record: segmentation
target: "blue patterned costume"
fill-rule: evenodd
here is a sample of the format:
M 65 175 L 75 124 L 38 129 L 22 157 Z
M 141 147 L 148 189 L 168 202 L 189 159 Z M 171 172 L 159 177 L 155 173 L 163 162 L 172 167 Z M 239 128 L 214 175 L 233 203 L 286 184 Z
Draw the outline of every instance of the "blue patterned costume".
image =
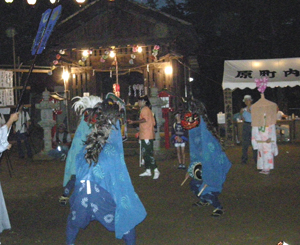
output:
M 201 194 L 200 199 L 201 200 L 208 202 L 216 208 L 222 208 L 220 204 L 217 199 L 218 194 L 220 194 L 223 188 L 223 184 L 226 180 L 226 176 L 231 166 L 231 163 L 227 157 L 221 146 L 219 142 L 212 134 L 207 128 L 206 123 L 201 116 L 201 122 L 199 126 L 189 130 L 190 152 L 190 159 L 191 161 L 188 172 L 194 171 L 190 168 L 196 163 L 201 162 L 202 166 L 202 183 L 199 181 L 192 180 L 191 184 L 191 188 L 197 195 L 206 183 L 207 186 Z
M 73 154 L 74 162 L 68 161 L 66 165 L 65 181 L 68 181 L 72 175 L 76 175 L 75 188 L 70 200 L 71 211 L 68 218 L 67 233 L 67 244 L 74 244 L 78 232 L 80 228 L 85 228 L 91 221 L 96 220 L 105 226 L 110 231 L 115 231 L 116 238 L 125 240 L 126 244 L 131 245 L 135 244 L 135 226 L 144 220 L 146 216 L 146 211 L 138 196 L 135 192 L 124 160 L 124 153 L 120 125 L 118 121 L 117 128 L 113 127 L 105 145 L 99 156 L 97 164 L 88 165 L 84 156 L 85 152 L 85 147 L 82 142 L 90 132 L 90 130 L 86 122 L 82 120 L 77 130 L 68 157 Z

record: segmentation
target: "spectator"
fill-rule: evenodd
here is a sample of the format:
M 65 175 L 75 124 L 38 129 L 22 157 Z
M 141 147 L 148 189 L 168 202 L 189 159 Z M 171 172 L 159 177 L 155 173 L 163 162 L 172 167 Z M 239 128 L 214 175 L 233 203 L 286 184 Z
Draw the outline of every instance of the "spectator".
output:
M 172 131 L 172 135 L 171 139 L 174 144 L 174 145 L 177 150 L 177 156 L 179 164 L 178 169 L 186 169 L 185 162 L 185 145 L 187 141 L 188 143 L 188 131 L 184 129 L 182 125 L 181 124 L 181 113 L 177 112 L 175 115 L 175 120 L 177 121 L 173 124 Z
M 261 99 L 256 102 L 252 107 L 252 145 L 255 150 L 256 148 L 258 152 L 257 156 L 257 169 L 260 170 L 259 174 L 263 174 L 267 175 L 270 174 L 270 170 L 274 168 L 274 156 L 278 156 L 278 149 L 276 141 L 276 129 L 275 125 L 277 120 L 277 106 L 275 103 L 268 100 L 264 98 L 264 94 L 261 94 Z
M 277 120 L 287 119 L 289 117 L 283 113 L 283 112 L 278 109 L 280 108 L 277 108 Z
M 142 177 L 147 176 L 152 176 L 151 170 L 155 171 L 153 179 L 158 179 L 160 174 L 157 167 L 156 162 L 154 158 L 153 147 L 153 142 L 155 133 L 154 129 L 155 123 L 155 119 L 152 112 L 150 108 L 150 102 L 147 95 L 138 97 L 138 102 L 140 109 L 140 115 L 139 120 L 134 121 L 128 120 L 128 124 L 139 124 L 139 138 L 141 141 L 141 145 L 146 171 L 138 176 Z
M 71 137 L 66 128 L 65 124 L 61 123 L 58 127 L 58 131 L 55 133 L 52 141 L 53 143 L 54 149 L 49 152 L 49 155 L 55 158 L 56 159 L 60 158 L 61 161 L 65 161 L 71 144 Z
M 32 158 L 32 152 L 30 144 L 28 139 L 29 133 L 28 135 L 28 130 L 31 123 L 30 121 L 30 117 L 27 111 L 24 111 L 24 107 L 23 103 L 20 107 L 19 111 L 19 115 L 18 119 L 15 124 L 14 131 L 14 132 L 16 135 L 18 150 L 19 158 L 24 158 L 25 156 L 25 154 L 22 147 L 22 140 L 27 150 L 27 156 L 30 158 Z
M 11 144 L 9 144 L 7 140 L 9 128 L 12 126 L 12 123 L 18 120 L 18 113 L 15 113 L 11 115 L 10 118 L 7 123 L 0 128 L 0 155 L 4 151 L 11 148 Z M 0 185 L 0 233 L 2 233 L 2 231 L 7 229 L 11 229 L 11 227 L 9 217 L 7 211 L 5 202 L 1 186 L 1 183 Z
M 279 123 L 277 123 L 276 126 L 277 138 L 285 141 L 289 141 L 289 126 L 287 125 L 283 125 Z M 287 119 L 289 117 L 283 113 L 283 112 L 279 110 L 279 107 L 277 107 L 277 120 Z M 283 135 L 282 133 L 283 131 Z
M 248 158 L 248 149 L 251 144 L 251 133 L 252 129 L 251 124 L 252 120 L 251 115 L 252 97 L 249 95 L 245 95 L 243 101 L 246 105 L 246 107 L 241 109 L 240 114 L 243 121 L 242 141 L 242 164 L 247 164 Z M 257 160 L 257 151 L 255 150 L 253 150 L 253 158 L 256 164 Z

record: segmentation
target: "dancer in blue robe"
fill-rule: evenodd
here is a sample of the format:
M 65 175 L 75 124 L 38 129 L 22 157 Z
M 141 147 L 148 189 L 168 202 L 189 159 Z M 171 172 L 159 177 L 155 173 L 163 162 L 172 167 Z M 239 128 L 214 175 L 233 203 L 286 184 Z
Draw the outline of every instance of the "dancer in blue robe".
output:
M 118 118 L 111 117 L 116 111 L 110 103 L 104 102 L 96 105 L 92 111 L 85 111 L 91 114 L 87 118 L 85 113 L 85 120 L 82 120 L 75 134 L 75 143 L 78 145 L 73 148 L 80 148 L 76 155 L 74 164 L 69 163 L 66 167 L 66 171 L 65 180 L 70 178 L 66 186 L 65 194 L 70 193 L 73 185 L 75 185 L 73 193 L 70 199 L 70 213 L 68 217 L 67 232 L 67 244 L 70 245 L 75 243 L 76 236 L 81 228 L 83 229 L 92 221 L 97 220 L 102 224 L 110 231 L 115 231 L 116 238 L 124 240 L 127 245 L 134 245 L 136 241 L 135 230 L 135 226 L 144 220 L 146 216 L 146 211 L 138 196 L 135 192 L 124 160 L 124 153 L 120 125 Z M 108 114 L 104 111 L 108 109 Z M 88 127 L 83 126 L 86 123 Z M 84 139 L 84 143 L 80 142 Z
M 231 163 L 223 150 L 218 138 L 216 131 L 212 126 L 209 121 L 206 114 L 205 108 L 201 102 L 195 101 L 192 105 L 192 113 L 198 115 L 199 125 L 189 130 L 190 154 L 190 165 L 187 171 L 194 177 L 194 166 L 201 163 L 201 177 L 192 179 L 190 183 L 191 190 L 193 191 L 200 200 L 193 205 L 198 206 L 207 206 L 211 204 L 215 208 L 212 214 L 214 216 L 218 216 L 224 213 L 223 208 L 217 197 L 222 191 L 226 176 L 231 166 Z M 197 195 L 201 192 L 200 196 Z

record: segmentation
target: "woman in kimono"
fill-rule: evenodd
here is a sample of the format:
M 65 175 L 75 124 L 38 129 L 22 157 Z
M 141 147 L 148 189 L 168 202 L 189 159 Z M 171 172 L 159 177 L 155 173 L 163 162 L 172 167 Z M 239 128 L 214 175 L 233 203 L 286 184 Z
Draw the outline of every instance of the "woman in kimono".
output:
M 252 132 L 252 143 L 253 149 L 257 149 L 258 150 L 257 161 L 257 169 L 261 170 L 259 173 L 268 175 L 270 173 L 270 169 L 274 169 L 274 156 L 278 155 L 278 150 L 276 142 L 276 128 L 274 124 L 267 127 L 253 127 Z
M 274 169 L 274 156 L 278 155 L 278 151 L 276 139 L 276 131 L 277 109 L 277 104 L 266 99 L 265 98 L 263 92 L 261 95 L 261 99 L 256 102 L 252 107 L 252 138 L 251 138 L 253 149 L 258 149 L 257 160 L 257 169 L 262 170 L 258 173 L 268 175 L 271 169 Z
M 0 128 L 0 155 L 2 155 L 2 152 L 6 150 L 11 148 L 11 144 L 7 141 L 9 130 L 12 125 L 12 123 L 18 120 L 18 113 L 15 113 L 11 115 L 10 118 L 7 123 Z M 1 182 L 0 185 L 0 233 L 2 233 L 2 231 L 7 229 L 11 229 L 11 227 L 7 211 L 3 194 L 1 186 Z

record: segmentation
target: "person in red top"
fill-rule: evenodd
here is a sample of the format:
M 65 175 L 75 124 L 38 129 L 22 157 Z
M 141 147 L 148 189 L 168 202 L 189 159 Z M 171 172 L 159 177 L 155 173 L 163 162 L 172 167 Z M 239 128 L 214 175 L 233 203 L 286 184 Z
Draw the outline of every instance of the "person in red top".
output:
M 153 142 L 155 134 L 154 128 L 155 124 L 155 119 L 153 113 L 150 108 L 150 102 L 147 95 L 138 97 L 138 102 L 140 109 L 140 116 L 138 121 L 127 120 L 129 124 L 139 124 L 139 138 L 141 141 L 141 149 L 143 154 L 143 158 L 145 162 L 146 171 L 138 176 L 142 177 L 147 176 L 152 176 L 151 169 L 154 173 L 153 179 L 158 179 L 160 174 L 157 167 L 153 152 Z

